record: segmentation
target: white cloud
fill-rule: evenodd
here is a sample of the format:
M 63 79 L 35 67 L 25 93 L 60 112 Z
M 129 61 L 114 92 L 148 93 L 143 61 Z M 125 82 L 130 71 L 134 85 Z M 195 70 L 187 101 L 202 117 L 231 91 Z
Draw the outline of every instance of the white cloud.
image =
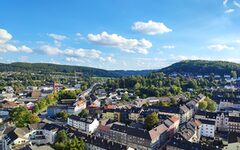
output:
M 214 45 L 210 45 L 209 44 L 208 49 L 220 51 L 227 50 L 232 50 L 236 49 L 232 46 L 229 46 L 225 44 L 212 44 Z
M 12 38 L 12 36 L 8 31 L 4 29 L 0 29 L 0 52 L 28 52 L 26 53 L 32 52 L 32 49 L 24 45 L 21 46 L 17 48 L 15 45 L 11 44 L 9 44 L 9 42 Z
M 163 23 L 161 22 L 155 22 L 151 20 L 147 21 L 149 22 L 141 22 L 139 21 L 134 23 L 132 27 L 132 30 L 137 31 L 150 35 L 162 34 L 165 33 L 170 32 L 173 30 L 169 28 Z
M 77 40 L 81 40 L 85 39 L 82 34 L 78 32 L 79 33 L 76 33 L 77 38 L 75 39 Z
M 85 63 L 85 61 L 79 58 L 71 57 L 67 57 L 66 60 L 67 62 L 74 63 Z
M 115 63 L 116 61 L 114 57 L 112 56 L 106 56 L 108 57 L 103 58 L 105 57 L 101 57 L 100 60 L 104 62 Z
M 174 49 L 176 47 L 173 45 L 165 45 L 163 46 L 162 47 L 162 48 L 167 49 Z
M 107 58 L 106 56 L 106 61 L 108 62 L 115 63 L 116 61 L 112 56 L 108 56 Z
M 57 40 L 61 41 L 66 39 L 67 37 L 68 36 L 56 34 L 52 33 L 48 34 L 47 35 L 55 40 Z
M 235 40 L 236 43 L 240 44 L 240 40 Z
M 18 49 L 16 48 L 17 47 L 11 44 L 0 44 L 0 52 L 18 52 Z
M 29 53 L 33 52 L 34 51 L 30 48 L 24 45 L 20 46 L 18 49 L 20 50 L 18 51 Z
M 43 53 L 46 53 L 48 55 L 57 55 L 61 53 L 61 50 L 59 48 L 48 45 L 44 45 L 39 48 L 45 52 Z
M 236 2 L 238 1 L 233 1 L 233 3 L 236 7 L 240 8 L 240 3 Z
M 123 51 L 133 53 L 137 53 L 146 54 L 148 53 L 148 49 L 152 47 L 152 43 L 150 41 L 143 39 L 139 40 L 135 39 L 128 39 L 121 36 L 117 34 L 109 34 L 106 32 L 102 32 L 102 33 L 94 35 L 95 34 L 88 34 L 88 40 L 92 42 L 106 46 L 118 48 L 122 50 Z
M 4 44 L 10 40 L 12 39 L 12 35 L 11 34 L 6 31 L 8 30 L 0 29 L 0 44 Z
M 228 1 L 229 0 L 224 0 L 223 3 L 223 5 L 226 5 Z
M 100 59 L 101 57 L 101 53 L 102 55 L 101 51 L 93 49 L 87 49 L 77 48 L 79 49 L 74 48 L 60 49 L 57 47 L 52 46 L 48 45 L 43 45 L 39 48 L 46 54 L 49 55 L 61 55 L 66 56 L 68 57 L 68 61 L 72 60 L 72 62 L 77 60 L 78 57 L 78 59 L 81 58 L 87 58 Z M 69 58 L 76 58 L 75 60 L 71 59 Z
M 228 9 L 224 12 L 228 14 L 234 12 L 236 10 L 234 9 Z
M 8 32 L 8 31 L 4 29 L 0 29 L 0 52 L 16 52 L 19 50 L 14 45 L 6 43 L 8 42 L 12 39 L 12 35 L 9 33 Z
M 96 58 L 100 58 L 101 54 L 101 51 L 100 51 L 93 49 L 88 50 L 90 49 L 83 49 L 79 48 L 81 49 L 67 49 L 62 52 L 64 54 L 68 56 L 77 57 L 81 57 Z

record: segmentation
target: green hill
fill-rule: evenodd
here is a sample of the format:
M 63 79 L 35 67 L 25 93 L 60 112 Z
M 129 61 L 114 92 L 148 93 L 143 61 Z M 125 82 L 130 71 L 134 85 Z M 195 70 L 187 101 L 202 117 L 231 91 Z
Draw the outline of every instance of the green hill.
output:
M 88 67 L 76 66 L 62 65 L 43 63 L 27 63 L 15 62 L 17 63 L 5 64 L 0 64 L 0 72 L 8 71 L 21 72 L 41 73 L 46 74 L 50 74 L 55 72 L 64 73 L 70 73 L 79 72 L 83 74 L 84 76 L 88 76 L 107 77 L 117 77 L 121 75 L 119 75 L 110 71 L 105 70 L 101 69 L 94 68 Z
M 165 68 L 160 69 L 159 72 L 163 72 L 167 74 L 176 73 L 182 74 L 201 75 L 208 75 L 212 73 L 213 73 L 216 75 L 222 75 L 231 74 L 231 71 L 237 71 L 238 74 L 240 74 L 240 64 L 235 63 L 231 62 L 223 61 L 216 61 L 198 60 L 185 60 L 187 61 L 183 61 L 176 63 L 172 64 L 172 65 Z
M 32 63 L 14 62 L 16 63 L 6 64 L 0 63 L 0 72 L 8 71 L 21 72 L 40 73 L 47 74 L 51 74 L 55 72 L 62 73 L 72 73 L 76 72 L 81 73 L 86 77 L 92 76 L 99 77 L 117 77 L 133 75 L 147 75 L 147 74 L 152 72 L 154 70 L 126 70 L 128 71 L 122 70 L 107 70 L 95 68 L 80 66 L 60 65 L 56 64 L 44 63 Z

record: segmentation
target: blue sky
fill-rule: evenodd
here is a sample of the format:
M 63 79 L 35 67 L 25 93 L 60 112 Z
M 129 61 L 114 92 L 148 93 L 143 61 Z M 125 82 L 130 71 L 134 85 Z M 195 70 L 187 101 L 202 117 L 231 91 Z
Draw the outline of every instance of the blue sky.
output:
M 106 69 L 132 69 L 136 70 L 143 69 L 158 69 L 182 60 L 192 59 L 223 60 L 240 63 L 240 0 L 186 0 L 182 1 L 176 0 L 68 0 L 40 0 L 36 1 L 28 0 L 2 0 L 0 7 L 0 62 L 6 63 L 17 62 L 39 62 L 63 64 L 95 67 Z

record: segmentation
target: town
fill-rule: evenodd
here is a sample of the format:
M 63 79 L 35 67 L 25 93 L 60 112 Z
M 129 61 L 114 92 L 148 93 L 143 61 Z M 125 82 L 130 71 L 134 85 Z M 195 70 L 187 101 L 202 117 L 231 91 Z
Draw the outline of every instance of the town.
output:
M 198 93 L 194 87 L 187 88 L 185 92 L 176 92 L 163 96 L 137 96 L 137 91 L 141 87 L 137 81 L 132 88 L 118 88 L 113 86 L 111 81 L 116 79 L 109 79 L 106 81 L 97 81 L 93 82 L 86 88 L 79 83 L 67 86 L 55 81 L 48 85 L 42 86 L 28 86 L 22 91 L 16 91 L 12 86 L 5 86 L 1 92 L 1 145 L 3 150 L 16 149 L 33 148 L 56 149 L 71 149 L 72 146 L 78 149 L 122 149 L 150 150 L 163 149 L 169 150 L 176 149 L 233 149 L 239 147 L 240 118 L 239 114 L 240 106 L 238 102 L 240 97 L 239 86 L 239 77 L 238 79 L 235 72 L 231 75 L 217 76 L 213 76 L 214 80 L 221 86 L 213 87 L 204 87 L 208 92 Z M 186 75 L 181 77 L 187 81 L 200 81 L 204 79 L 209 80 L 210 76 L 196 75 L 194 76 Z M 179 74 L 168 75 L 154 73 L 164 79 L 169 78 L 174 81 L 179 78 Z M 207 95 L 210 90 L 212 94 L 210 98 Z M 124 79 L 130 81 L 131 77 L 125 77 Z
M 91 0 L 1 0 L 0 5 L 0 150 L 240 150 L 240 20 L 240 0 Z

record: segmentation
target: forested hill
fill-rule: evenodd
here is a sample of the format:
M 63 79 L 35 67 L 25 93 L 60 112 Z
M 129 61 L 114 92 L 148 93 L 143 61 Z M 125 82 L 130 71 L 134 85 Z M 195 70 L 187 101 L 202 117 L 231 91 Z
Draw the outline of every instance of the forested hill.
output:
M 63 73 L 70 73 L 79 72 L 83 74 L 84 76 L 88 76 L 107 77 L 118 77 L 121 75 L 106 70 L 88 67 L 76 66 L 61 65 L 44 63 L 25 63 L 15 62 L 17 63 L 5 64 L 0 64 L 0 72 L 8 71 L 21 72 L 40 73 L 46 74 L 50 74 L 56 72 Z
M 9 71 L 20 72 L 39 73 L 47 74 L 51 74 L 55 72 L 62 73 L 72 73 L 76 72 L 81 73 L 86 77 L 92 76 L 101 77 L 117 77 L 133 75 L 146 75 L 152 72 L 154 70 L 131 70 L 127 71 L 121 70 L 106 70 L 95 68 L 79 66 L 61 65 L 45 63 L 29 63 L 15 62 L 17 63 L 6 64 L 0 63 L 0 72 Z
M 121 76 L 125 76 L 136 75 L 143 75 L 144 76 L 149 74 L 153 72 L 156 72 L 158 70 L 113 70 L 110 72 L 117 74 Z
M 187 61 L 182 61 L 171 65 L 171 66 L 162 69 L 161 68 L 159 72 L 162 72 L 166 74 L 177 73 L 183 74 L 202 75 L 208 75 L 212 73 L 213 73 L 216 75 L 222 75 L 231 74 L 231 71 L 236 71 L 238 74 L 239 76 L 240 72 L 240 64 L 224 61 L 215 61 L 197 60 L 185 60 Z

